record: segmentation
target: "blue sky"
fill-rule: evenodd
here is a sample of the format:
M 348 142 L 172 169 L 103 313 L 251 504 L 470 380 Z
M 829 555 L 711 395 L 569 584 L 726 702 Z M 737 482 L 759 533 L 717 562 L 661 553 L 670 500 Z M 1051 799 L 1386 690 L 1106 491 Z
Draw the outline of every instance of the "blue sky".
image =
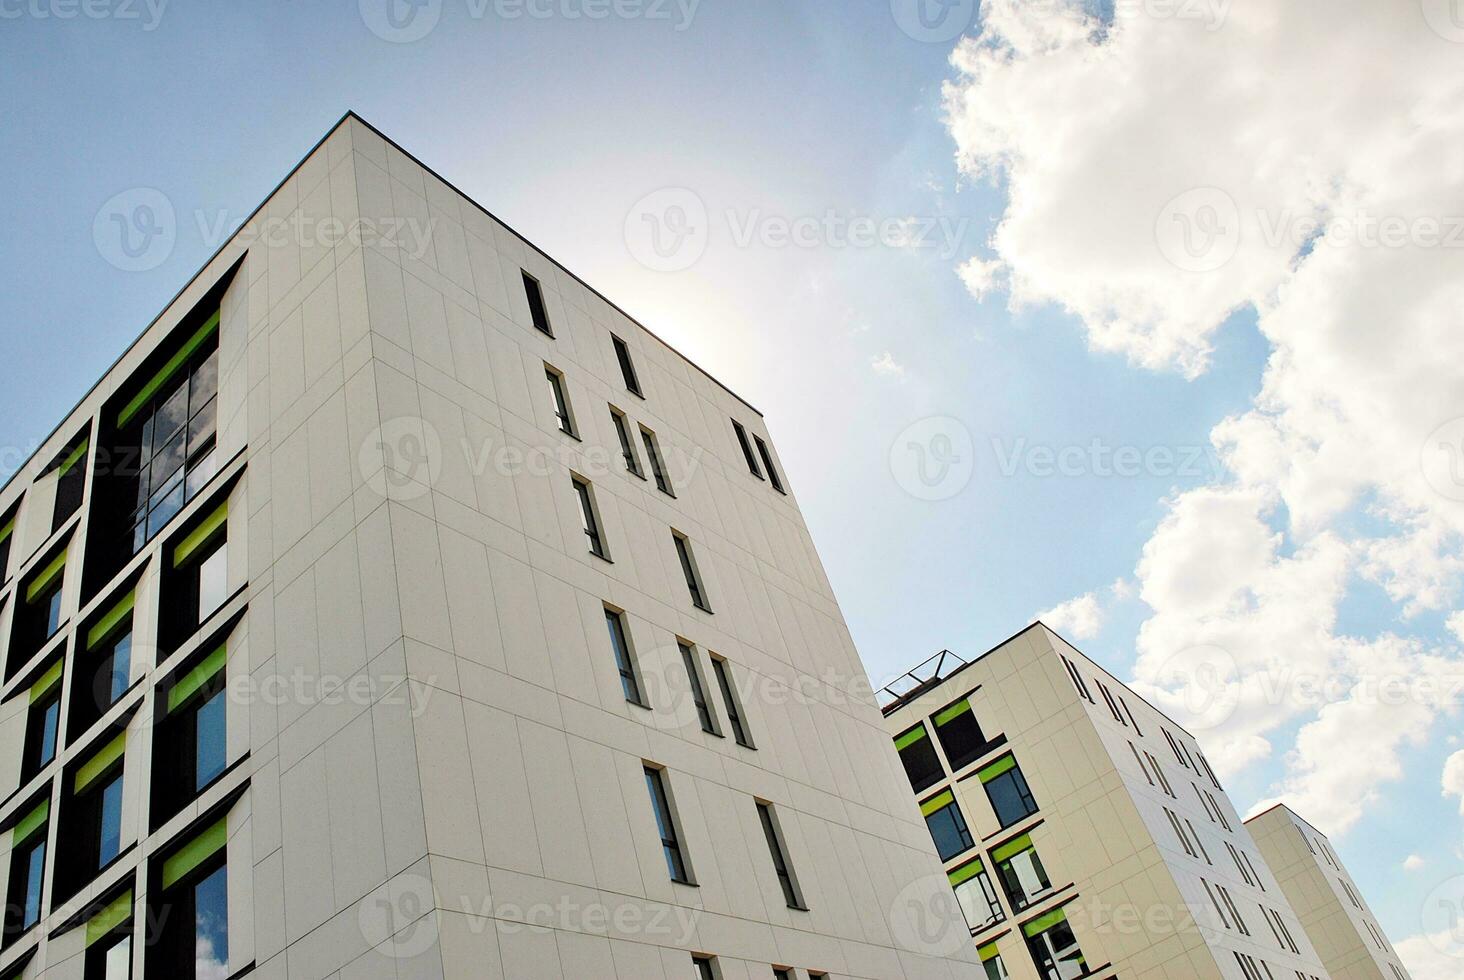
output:
M 1087 291 L 1126 256 L 1120 234 L 1110 250 L 1093 228 L 1124 226 L 1136 186 L 1165 175 L 1136 161 L 1114 164 L 1096 142 L 1077 142 L 1070 169 L 1040 165 L 1043 134 L 1024 132 L 986 92 L 1003 71 L 1051 72 L 1054 93 L 1071 83 L 1072 66 L 1027 54 L 976 79 L 951 66 L 954 39 L 923 43 L 901 31 L 888 4 L 708 0 L 631 17 L 569 18 L 584 0 L 556 0 L 552 17 L 477 15 L 467 0 L 441 0 L 439 25 L 415 43 L 389 43 L 372 32 L 356 4 L 165 5 L 158 16 L 59 19 L 46 0 L 0 26 L 3 258 L 11 274 L 0 300 L 0 402 L 6 445 L 25 451 L 43 437 L 217 246 L 194 220 L 239 222 L 347 108 L 357 111 L 764 411 L 872 678 L 885 681 L 943 647 L 974 656 L 1021 628 L 1037 613 L 1092 592 L 1100 615 L 1072 639 L 1119 674 L 1148 676 L 1138 661 L 1194 624 L 1195 643 L 1226 627 L 1233 642 L 1248 630 L 1149 596 L 1138 564 L 1150 545 L 1156 583 L 1195 491 L 1252 492 L 1265 476 L 1237 485 L 1211 452 L 1203 467 L 1152 465 L 1142 474 L 1003 472 L 1002 457 L 1031 447 L 1209 450 L 1216 425 L 1256 410 L 1268 356 L 1293 342 L 1256 313 L 1264 288 L 1196 310 L 1169 305 L 1152 316 Z M 1378 802 L 1348 827 L 1341 849 L 1396 940 L 1417 934 L 1423 895 L 1459 868 L 1459 811 L 1440 791 L 1448 722 L 1432 717 L 1420 744 L 1396 744 L 1402 781 L 1377 780 Z M 157 269 L 125 273 L 107 262 L 93 241 L 93 221 L 105 201 L 137 187 L 160 190 L 180 216 L 176 246 Z M 1455 649 L 1444 624 L 1454 593 L 1408 619 L 1380 582 L 1402 581 L 1401 572 L 1364 574 L 1362 558 L 1347 562 L 1334 633 L 1372 642 L 1395 631 L 1433 650 Z M 624 222 L 646 196 L 666 188 L 690 189 L 711 215 L 706 252 L 688 270 L 649 270 L 628 247 Z M 918 500 L 891 471 L 907 427 L 931 417 L 955 419 L 971 440 L 971 482 L 945 500 Z M 741 222 L 821 217 L 829 212 L 881 221 L 944 220 L 930 241 L 852 248 L 826 234 L 810 247 L 738 242 Z M 1229 787 L 1241 809 L 1288 789 L 1313 799 L 1316 773 L 1287 756 L 1314 714 L 1297 713 L 1264 733 L 1270 753 L 1237 766 Z M 1325 525 L 1344 539 L 1407 537 L 1396 512 L 1381 521 L 1358 493 Z M 1307 552 L 1318 525 L 1292 523 L 1302 498 L 1287 491 L 1262 516 L 1285 539 L 1270 564 Z M 995 286 L 979 301 L 957 271 L 972 255 L 1004 265 Z M 1179 340 L 1208 348 L 1203 371 L 1164 353 L 1174 324 L 1200 322 Z M 1030 213 L 1078 187 L 1083 201 L 1035 228 Z M 1140 324 L 1139 339 L 1097 340 L 1116 312 Z M 1036 104 L 1030 114 L 1070 137 L 1060 110 Z M 1154 117 L 1156 146 L 1179 142 L 1158 105 Z M 1011 165 L 990 167 L 988 139 L 1001 141 Z M 948 113 L 942 84 L 972 99 Z M 1422 875 L 1401 868 L 1415 850 L 1428 864 Z M 1290 397 L 1279 378 L 1267 412 Z M 1051 276 L 1053 252 L 1073 279 Z

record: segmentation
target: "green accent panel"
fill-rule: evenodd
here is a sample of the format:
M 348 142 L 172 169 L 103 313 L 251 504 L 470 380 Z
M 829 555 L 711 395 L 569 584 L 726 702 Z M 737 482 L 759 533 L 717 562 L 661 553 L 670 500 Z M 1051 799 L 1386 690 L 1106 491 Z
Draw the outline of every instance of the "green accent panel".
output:
M 87 638 L 87 649 L 93 649 L 110 636 L 114 629 L 126 619 L 129 619 L 135 604 L 135 593 L 130 591 L 89 630 Z
M 84 458 L 89 447 L 89 439 L 84 439 L 72 452 L 60 466 L 58 472 L 58 476 L 64 476 L 79 462 Z
M 1066 920 L 1065 909 L 1059 908 L 1023 925 L 1022 929 L 1025 937 L 1031 938 Z
M 18 846 L 26 842 L 46 825 L 49 814 L 50 800 L 45 800 L 17 823 L 13 829 L 12 846 Z
M 133 911 L 133 894 L 130 890 L 100 911 L 86 925 L 86 944 L 88 948 L 107 936 L 130 919 Z
M 961 702 L 945 709 L 933 717 L 933 721 L 937 729 L 958 717 L 971 711 L 969 700 L 962 700 Z
M 170 690 L 168 696 L 168 712 L 172 713 L 185 703 L 224 669 L 227 661 L 227 646 L 220 646 L 195 668 L 179 680 Z
M 162 887 L 166 889 L 171 887 L 227 845 L 227 819 L 225 818 L 205 830 L 166 860 L 163 867 Z
M 32 579 L 26 590 L 26 602 L 32 602 L 62 575 L 67 557 L 67 552 L 64 548 L 51 562 Z
M 898 752 L 928 736 L 923 725 L 919 725 L 895 740 L 895 746 Z
M 954 887 L 958 886 L 980 874 L 984 869 L 983 863 L 979 858 L 964 865 L 949 873 L 948 877 L 950 885 Z
M 122 429 L 177 372 L 193 353 L 217 331 L 219 324 L 219 313 L 215 312 L 210 318 L 138 393 L 119 414 L 117 426 Z
M 987 766 L 978 772 L 978 777 L 983 784 L 1016 767 L 1014 756 L 1008 755 Z
M 30 703 L 34 704 L 41 700 L 54 690 L 61 680 L 63 671 L 63 661 L 57 660 L 32 687 L 30 693 Z
M 226 500 L 220 507 L 203 519 L 184 539 L 176 548 L 174 554 L 174 567 L 180 567 L 194 554 L 212 540 L 215 534 L 223 528 L 227 522 L 228 508 Z
M 75 778 L 74 791 L 80 793 L 105 772 L 118 760 L 122 758 L 126 749 L 126 733 L 123 732 L 95 754 L 78 770 Z
M 999 955 L 998 945 L 994 941 L 978 948 L 978 955 L 983 963 L 995 958 Z
M 951 790 L 947 790 L 922 804 L 921 809 L 922 815 L 927 816 L 954 802 L 954 797 Z
M 14 528 L 14 519 L 12 516 L 0 529 L 0 543 L 11 536 Z
M 992 859 L 996 862 L 1002 862 L 1033 846 L 1030 835 L 1025 834 L 1006 843 L 992 852 Z

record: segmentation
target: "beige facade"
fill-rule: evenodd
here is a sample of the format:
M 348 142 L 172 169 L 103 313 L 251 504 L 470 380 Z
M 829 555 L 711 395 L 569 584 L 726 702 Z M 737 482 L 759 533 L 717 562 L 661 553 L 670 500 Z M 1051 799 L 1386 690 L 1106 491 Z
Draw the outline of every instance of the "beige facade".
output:
M 952 932 L 969 933 L 991 978 L 1067 980 L 1081 976 L 1135 980 L 1279 980 L 1328 976 L 1295 914 L 1193 737 L 1039 622 L 968 664 L 948 652 L 923 664 L 885 692 L 886 723 L 944 861 L 960 910 L 946 919 Z
M 1286 806 L 1280 804 L 1245 823 L 1334 980 L 1409 980 L 1409 974 L 1328 838 Z
M 760 414 L 358 118 L 346 117 L 143 334 L 0 493 L 0 654 L 0 882 L 12 899 L 0 956 L 0 978 L 472 978 L 850 977 L 964 980 L 981 975 L 971 947 L 950 949 L 899 922 L 901 895 L 940 871 L 842 617 Z

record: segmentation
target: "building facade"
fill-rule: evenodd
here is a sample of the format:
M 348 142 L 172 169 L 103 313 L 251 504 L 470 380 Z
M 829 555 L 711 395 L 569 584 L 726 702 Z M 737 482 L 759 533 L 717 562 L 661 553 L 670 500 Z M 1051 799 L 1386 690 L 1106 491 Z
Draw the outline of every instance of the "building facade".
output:
M 945 651 L 882 692 L 887 725 L 946 870 L 959 909 L 945 920 L 974 943 L 990 980 L 1069 980 L 1089 976 L 1106 980 L 1309 980 L 1329 977 L 1293 910 L 1193 737 L 1039 622 L 969 664 Z
M 961 980 L 980 976 L 973 949 L 947 950 L 892 916 L 909 884 L 939 872 L 928 835 L 906 790 L 867 679 L 760 414 L 358 118 L 349 115 L 322 141 L 116 363 L 0 494 L 0 869 L 7 895 L 0 978 L 280 978 L 907 978 Z
M 1334 980 L 1410 980 L 1410 975 L 1327 837 L 1285 805 L 1279 805 L 1245 822 L 1250 832 Z

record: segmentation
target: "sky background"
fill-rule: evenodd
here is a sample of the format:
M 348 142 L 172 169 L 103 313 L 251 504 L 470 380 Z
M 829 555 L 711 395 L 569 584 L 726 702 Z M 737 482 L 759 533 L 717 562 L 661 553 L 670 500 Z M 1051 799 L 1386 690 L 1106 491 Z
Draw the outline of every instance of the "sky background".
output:
M 534 13 L 470 0 L 424 0 L 408 31 L 435 25 L 416 41 L 383 26 L 384 1 L 151 6 L 106 0 L 68 19 L 59 0 L 0 3 L 0 221 L 0 363 L 1 471 L 13 471 L 224 239 L 345 111 L 352 108 L 763 411 L 872 679 L 882 684 L 943 647 L 972 658 L 1039 615 L 1197 731 L 1241 810 L 1284 798 L 1332 836 L 1418 980 L 1457 976 L 1463 946 L 1426 917 L 1437 888 L 1461 892 L 1459 697 L 1439 693 L 1459 668 L 1460 487 L 1429 451 L 1459 441 L 1462 240 L 1429 244 L 1416 223 L 1461 202 L 1464 29 L 1428 0 L 1280 13 L 1207 0 L 1181 14 L 1155 1 L 1086 12 L 1059 1 L 931 4 L 925 30 L 904 0 L 863 4 L 740 0 L 628 3 L 626 15 L 590 20 L 585 0 L 554 0 Z M 141 188 L 158 190 L 177 214 L 175 242 L 153 269 L 121 270 L 93 235 L 104 204 Z M 647 267 L 639 221 L 667 200 L 705 207 L 704 247 L 671 273 Z M 1406 217 L 1408 240 L 1383 246 L 1363 240 L 1372 215 Z M 851 244 L 828 214 L 885 224 L 882 242 Z M 1382 678 L 1441 682 L 1392 704 L 1368 695 Z M 812 241 L 782 245 L 766 236 L 780 221 L 816 223 Z M 937 462 L 959 456 L 942 481 L 921 481 L 912 442 Z M 1294 682 L 1306 675 L 1341 681 L 1319 702 Z M 1113 471 L 1118 450 L 1144 462 Z M 1320 235 L 1345 223 L 1353 240 Z

